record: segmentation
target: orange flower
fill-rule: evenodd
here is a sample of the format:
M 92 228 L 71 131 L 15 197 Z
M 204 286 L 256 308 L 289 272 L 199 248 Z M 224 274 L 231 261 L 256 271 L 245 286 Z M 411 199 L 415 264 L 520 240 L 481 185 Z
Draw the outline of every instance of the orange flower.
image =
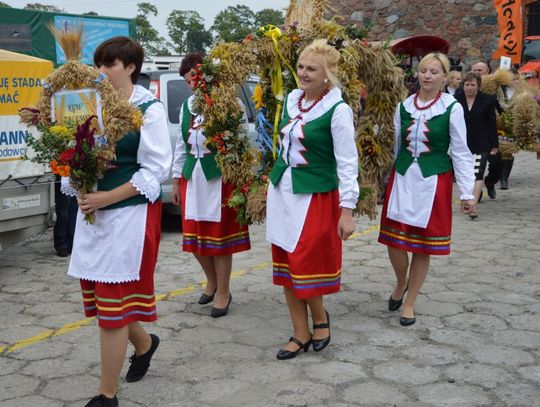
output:
M 49 165 L 50 165 L 51 170 L 55 175 L 64 176 L 69 176 L 70 174 L 70 167 L 67 165 L 59 165 L 57 161 L 56 160 L 52 160 Z

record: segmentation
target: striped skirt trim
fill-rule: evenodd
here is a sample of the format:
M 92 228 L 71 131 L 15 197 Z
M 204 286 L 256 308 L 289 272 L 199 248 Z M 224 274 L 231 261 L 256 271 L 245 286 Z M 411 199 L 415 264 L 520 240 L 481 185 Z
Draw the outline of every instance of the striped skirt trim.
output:
M 99 320 L 108 321 L 124 321 L 133 322 L 134 320 L 151 322 L 157 318 L 156 303 L 154 295 L 132 294 L 123 298 L 108 298 L 96 296 L 94 290 L 83 290 L 83 300 L 85 313 L 89 316 L 93 316 L 97 315 Z M 133 319 L 136 316 L 140 317 Z M 110 306 L 114 304 L 117 306 Z
M 197 251 L 208 249 L 216 249 L 218 250 L 231 249 L 236 253 L 235 247 L 250 245 L 249 232 L 247 231 L 244 231 L 220 238 L 209 236 L 199 236 L 196 234 L 188 233 L 184 233 L 183 238 L 183 246 L 185 251 Z M 191 245 L 192 249 L 188 249 Z
M 389 243 L 393 246 L 396 245 L 406 251 L 415 251 L 419 249 L 430 251 L 435 251 L 446 252 L 450 250 L 450 245 L 451 241 L 450 236 L 446 237 L 425 237 L 414 234 L 409 234 L 390 228 L 381 225 L 379 237 L 379 241 L 384 241 Z
M 341 270 L 339 270 L 335 273 L 329 274 L 296 275 L 290 273 L 288 264 L 282 263 L 273 263 L 273 277 L 275 283 L 282 282 L 278 285 L 285 285 L 298 290 L 315 289 L 327 287 L 340 287 L 341 275 Z

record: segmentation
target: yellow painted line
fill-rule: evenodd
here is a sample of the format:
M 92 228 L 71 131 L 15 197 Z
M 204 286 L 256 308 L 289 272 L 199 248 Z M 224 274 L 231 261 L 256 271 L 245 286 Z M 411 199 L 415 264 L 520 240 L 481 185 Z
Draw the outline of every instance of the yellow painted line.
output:
M 0 355 L 10 353 L 52 338 L 58 336 L 71 332 L 86 326 L 94 321 L 96 317 L 89 317 L 78 321 L 66 324 L 56 329 L 48 329 L 36 335 L 20 340 L 12 345 L 4 346 L 0 346 Z M 206 281 L 203 281 L 198 284 L 194 284 L 163 294 L 156 295 L 156 301 L 162 301 L 193 292 L 206 285 Z M 231 279 L 239 278 L 251 271 L 256 271 L 270 267 L 271 262 L 263 262 L 253 266 L 235 271 L 231 272 Z M 379 226 L 377 225 L 365 229 L 351 235 L 351 239 L 379 230 Z
M 379 225 L 375 225 L 358 232 L 354 233 L 350 236 L 350 239 L 353 239 L 370 233 L 375 231 L 379 231 L 380 227 Z

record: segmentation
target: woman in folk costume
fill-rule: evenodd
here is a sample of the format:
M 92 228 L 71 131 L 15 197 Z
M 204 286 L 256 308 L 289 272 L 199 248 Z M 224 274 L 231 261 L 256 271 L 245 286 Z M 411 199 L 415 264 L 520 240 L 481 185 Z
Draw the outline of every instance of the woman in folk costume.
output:
M 233 253 L 249 250 L 250 246 L 248 227 L 237 224 L 237 212 L 226 205 L 235 187 L 231 184 L 223 182 L 221 174 L 215 160 L 216 152 L 209 149 L 205 144 L 206 138 L 202 130 L 203 116 L 193 111 L 194 94 L 183 103 L 180 113 L 179 133 L 173 159 L 173 203 L 182 205 L 183 251 L 192 252 L 202 267 L 207 279 L 205 290 L 199 299 L 199 304 L 207 304 L 215 300 L 211 313 L 211 317 L 218 318 L 227 315 L 232 298 L 229 287 Z M 196 87 L 194 68 L 203 61 L 203 53 L 189 53 L 183 59 L 179 70 L 193 91 Z M 247 119 L 244 112 L 244 122 L 247 126 Z
M 400 319 L 400 325 L 407 326 L 415 323 L 414 308 L 417 296 L 427 275 L 431 255 L 449 255 L 452 214 L 452 175 L 448 152 L 450 146 L 453 166 L 460 194 L 462 212 L 468 214 L 476 210 L 476 201 L 473 196 L 474 180 L 474 164 L 472 155 L 467 146 L 467 136 L 463 108 L 451 95 L 440 92 L 441 86 L 447 76 L 450 64 L 446 56 L 439 53 L 432 53 L 424 57 L 418 65 L 420 88 L 419 92 L 409 97 L 403 102 L 398 104 L 394 119 L 396 142 L 395 146 L 396 160 L 387 186 L 381 221 L 380 233 L 378 241 L 388 246 L 389 257 L 397 279 L 397 284 L 388 301 L 389 311 L 395 311 L 405 304 Z M 409 262 L 408 252 L 412 252 L 412 258 Z
M 267 198 L 267 240 L 272 243 L 273 277 L 274 284 L 283 286 L 293 325 L 293 335 L 276 356 L 280 360 L 294 358 L 300 350 L 307 351 L 312 344 L 314 351 L 321 351 L 330 343 L 330 318 L 323 305 L 323 295 L 338 292 L 340 288 L 342 253 L 342 240 L 346 240 L 354 231 L 355 225 L 352 216 L 359 194 L 358 177 L 358 156 L 354 138 L 353 111 L 343 100 L 336 75 L 340 53 L 324 40 L 316 40 L 300 54 L 297 69 L 300 87 L 290 93 L 285 101 L 283 116 L 280 126 L 281 138 L 279 156 L 269 176 L 270 181 Z M 313 333 L 311 333 L 308 322 L 308 307 L 311 312 Z
M 157 319 L 154 291 L 154 272 L 160 240 L 161 200 L 161 184 L 168 176 L 172 156 L 164 108 L 148 90 L 135 84 L 143 62 L 143 50 L 139 44 L 126 37 L 114 37 L 99 45 L 95 52 L 94 63 L 111 81 L 119 96 L 127 98 L 142 111 L 144 123 L 139 131 L 126 134 L 116 145 L 116 158 L 98 184 L 96 192 L 78 196 L 78 202 L 81 210 L 78 215 L 73 248 L 68 275 L 79 278 L 82 290 L 86 316 L 97 316 L 100 330 L 101 354 L 101 379 L 99 393 L 86 406 L 117 406 L 117 383 L 127 349 L 128 341 L 132 343 L 135 349 L 126 378 L 128 382 L 138 381 L 146 374 L 151 359 L 159 344 L 159 338 L 155 335 L 150 335 L 140 326 L 140 321 L 149 322 Z M 96 212 L 95 224 L 86 224 L 82 216 Z

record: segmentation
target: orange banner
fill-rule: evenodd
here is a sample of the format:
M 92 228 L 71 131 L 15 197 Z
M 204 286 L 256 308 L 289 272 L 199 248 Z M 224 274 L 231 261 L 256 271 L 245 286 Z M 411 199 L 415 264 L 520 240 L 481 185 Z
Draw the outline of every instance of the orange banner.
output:
M 504 55 L 512 59 L 512 64 L 517 64 L 521 63 L 522 44 L 523 36 L 522 7 L 522 0 L 494 0 L 495 8 L 497 12 L 497 19 L 500 33 L 501 33 L 497 50 L 493 54 L 492 58 L 497 59 Z

